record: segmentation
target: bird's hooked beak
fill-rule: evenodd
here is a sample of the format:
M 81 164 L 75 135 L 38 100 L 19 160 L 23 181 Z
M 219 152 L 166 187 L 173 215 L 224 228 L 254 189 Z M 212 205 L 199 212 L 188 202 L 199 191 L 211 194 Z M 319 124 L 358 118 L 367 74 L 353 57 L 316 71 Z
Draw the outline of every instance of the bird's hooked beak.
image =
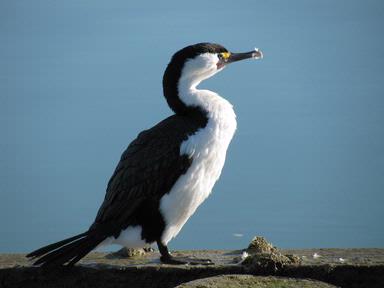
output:
M 248 59 L 262 59 L 263 57 L 263 53 L 257 48 L 256 48 L 252 51 L 241 53 L 224 52 L 219 54 L 219 61 L 217 64 L 218 69 L 222 68 L 223 67 L 228 64 L 238 61 Z

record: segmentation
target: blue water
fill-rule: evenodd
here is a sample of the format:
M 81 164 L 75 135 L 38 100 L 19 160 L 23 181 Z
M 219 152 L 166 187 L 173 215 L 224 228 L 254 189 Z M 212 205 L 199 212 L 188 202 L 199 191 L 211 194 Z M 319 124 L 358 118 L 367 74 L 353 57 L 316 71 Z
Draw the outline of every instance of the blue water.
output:
M 162 96 L 161 79 L 165 67 L 173 53 L 186 45 L 203 41 L 218 42 L 235 52 L 248 51 L 258 46 L 265 54 L 264 60 L 236 63 L 201 86 L 216 91 L 234 104 L 238 119 L 238 130 L 230 147 L 224 171 L 211 196 L 197 211 L 170 246 L 179 249 L 244 247 L 254 235 L 263 235 L 279 247 L 384 247 L 384 152 L 384 73 L 384 40 L 382 34 L 384 23 L 384 1 L 323 0 L 261 1 L 142 1 L 135 3 L 128 1 L 20 1 L 2 0 L 0 4 L 0 252 L 26 252 L 45 244 L 82 232 L 92 222 L 104 195 L 106 184 L 123 150 L 140 131 L 153 125 L 171 113 Z

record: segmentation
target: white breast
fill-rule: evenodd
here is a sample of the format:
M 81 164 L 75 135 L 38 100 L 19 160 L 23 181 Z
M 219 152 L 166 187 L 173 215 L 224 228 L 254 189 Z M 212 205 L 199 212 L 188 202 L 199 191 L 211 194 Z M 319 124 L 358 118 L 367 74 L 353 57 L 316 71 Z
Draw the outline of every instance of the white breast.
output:
M 180 150 L 180 155 L 189 155 L 193 160 L 192 164 L 184 175 L 177 180 L 170 192 L 163 196 L 160 203 L 160 210 L 165 220 L 166 226 L 161 239 L 163 244 L 167 244 L 172 238 L 176 236 L 182 227 L 197 208 L 209 195 L 215 183 L 218 179 L 224 165 L 227 149 L 236 129 L 236 117 L 231 105 L 229 102 L 213 92 L 205 90 L 195 90 L 199 99 L 204 103 L 206 111 L 212 111 L 208 113 L 209 120 L 206 126 L 199 130 L 182 143 Z

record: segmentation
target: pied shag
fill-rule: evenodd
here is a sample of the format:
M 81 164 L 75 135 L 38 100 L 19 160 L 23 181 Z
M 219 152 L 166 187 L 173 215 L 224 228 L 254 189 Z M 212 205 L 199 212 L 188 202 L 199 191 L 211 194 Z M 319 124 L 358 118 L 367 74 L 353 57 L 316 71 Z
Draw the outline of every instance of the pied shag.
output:
M 36 258 L 34 264 L 43 266 L 62 265 L 73 265 L 95 248 L 104 244 L 117 244 L 130 248 L 144 247 L 156 242 L 161 255 L 160 262 L 174 264 L 211 264 L 209 259 L 180 258 L 170 255 L 167 246 L 168 242 L 177 235 L 182 227 L 197 208 L 208 196 L 219 177 L 224 164 L 227 149 L 236 129 L 236 116 L 230 103 L 212 91 L 197 89 L 199 83 L 220 71 L 229 63 L 250 58 L 257 59 L 262 58 L 262 53 L 258 49 L 244 53 L 232 53 L 219 44 L 200 43 L 183 48 L 174 54 L 164 73 L 163 80 L 163 92 L 168 104 L 175 114 L 162 121 L 153 127 L 140 133 L 124 152 L 107 186 L 105 198 L 98 212 L 94 222 L 86 232 L 41 248 L 26 256 Z

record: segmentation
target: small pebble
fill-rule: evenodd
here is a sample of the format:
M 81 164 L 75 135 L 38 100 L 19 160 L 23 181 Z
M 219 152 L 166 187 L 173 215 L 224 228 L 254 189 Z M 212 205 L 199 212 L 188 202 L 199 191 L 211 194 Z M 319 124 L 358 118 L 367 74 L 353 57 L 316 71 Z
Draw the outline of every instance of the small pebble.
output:
M 244 260 L 250 255 L 245 251 L 244 250 L 241 256 L 241 259 Z
M 314 253 L 313 255 L 314 260 L 315 259 L 316 259 L 322 256 L 318 255 L 320 254 Z

